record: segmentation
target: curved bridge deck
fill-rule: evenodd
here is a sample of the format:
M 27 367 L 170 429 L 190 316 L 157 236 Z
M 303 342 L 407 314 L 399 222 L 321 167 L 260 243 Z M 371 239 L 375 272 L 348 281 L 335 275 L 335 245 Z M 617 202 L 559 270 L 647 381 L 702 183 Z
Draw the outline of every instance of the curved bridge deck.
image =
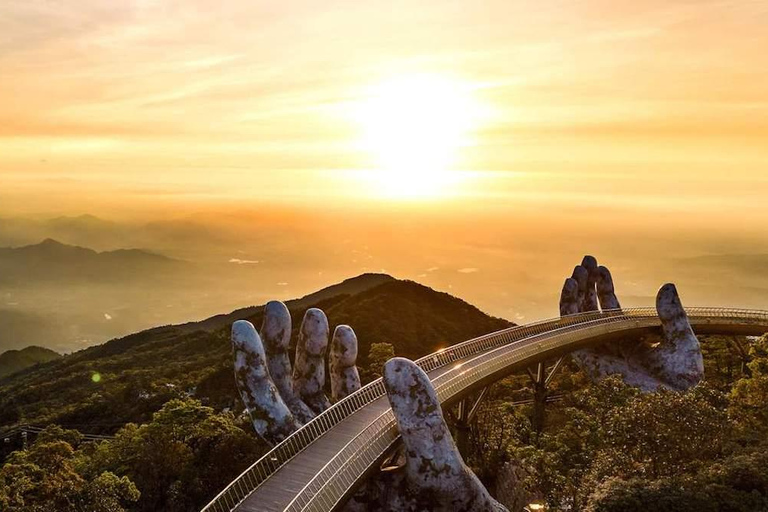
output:
M 332 511 L 340 506 L 399 439 L 394 417 L 387 401 L 383 384 L 379 378 L 333 406 L 270 451 L 242 474 L 204 508 L 202 512 Z M 632 336 L 638 336 L 661 328 L 655 308 L 636 308 L 579 314 L 510 328 L 461 343 L 419 359 L 416 363 L 427 372 L 443 404 L 449 404 L 473 391 L 524 367 L 589 346 Z M 768 311 L 718 308 L 687 308 L 689 319 L 697 334 L 729 334 L 760 335 L 768 331 Z

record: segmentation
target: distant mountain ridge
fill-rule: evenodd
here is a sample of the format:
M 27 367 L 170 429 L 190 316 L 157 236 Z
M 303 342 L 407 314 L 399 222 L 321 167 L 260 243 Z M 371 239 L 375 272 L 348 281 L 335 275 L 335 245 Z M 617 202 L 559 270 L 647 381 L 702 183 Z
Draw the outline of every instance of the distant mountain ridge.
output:
M 101 252 L 78 246 L 64 244 L 49 238 L 37 244 L 18 247 L 10 247 L 0 248 L 0 275 L 4 282 L 70 281 L 107 280 L 117 280 L 137 275 L 139 273 L 164 272 L 182 266 L 184 262 L 140 249 L 124 249 Z
M 145 421 L 169 399 L 184 394 L 190 394 L 219 409 L 227 407 L 242 408 L 234 384 L 229 336 L 231 321 L 246 318 L 259 327 L 262 319 L 263 305 L 213 317 L 202 322 L 154 328 L 73 353 L 40 366 L 0 379 L 0 428 L 20 422 L 39 424 L 55 423 L 90 425 L 89 431 L 98 431 L 102 426 Z M 358 366 L 367 367 L 370 344 L 377 342 L 389 342 L 394 346 L 396 355 L 415 358 L 443 347 L 512 325 L 507 320 L 491 317 L 462 300 L 411 281 L 402 281 L 384 274 L 364 274 L 296 300 L 287 301 L 294 323 L 292 345 L 295 345 L 299 325 L 307 308 L 320 306 L 327 314 L 332 328 L 345 322 L 355 329 L 360 343 Z M 100 375 L 99 383 L 90 379 L 96 372 Z
M 55 228 L 59 231 L 66 230 L 77 230 L 90 231 L 109 229 L 115 226 L 114 222 L 97 217 L 91 214 L 82 214 L 74 216 L 61 216 L 50 219 L 45 223 L 50 226 Z
M 729 270 L 736 270 L 749 272 L 753 272 L 757 274 L 764 274 L 768 272 L 768 254 L 718 254 L 714 255 L 706 255 L 687 258 L 680 260 L 684 263 L 698 265 L 704 268 L 725 268 Z
M 64 244 L 50 237 L 37 244 L 15 247 L 0 247 L 0 257 L 10 258 L 15 255 L 43 259 L 61 258 L 63 259 L 80 258 L 103 259 L 141 258 L 150 261 L 163 261 L 167 262 L 178 261 L 143 249 L 122 249 L 100 252 L 80 246 Z
M 40 363 L 44 363 L 62 357 L 59 353 L 46 348 L 35 346 L 31 346 L 20 350 L 10 350 L 0 354 L 0 378 L 22 370 Z

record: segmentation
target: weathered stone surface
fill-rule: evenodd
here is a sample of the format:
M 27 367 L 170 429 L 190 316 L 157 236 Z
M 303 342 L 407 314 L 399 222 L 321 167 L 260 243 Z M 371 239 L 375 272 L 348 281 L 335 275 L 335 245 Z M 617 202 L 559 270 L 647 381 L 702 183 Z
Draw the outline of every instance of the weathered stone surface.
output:
M 593 348 L 574 351 L 571 356 L 592 380 L 598 380 L 608 375 L 619 374 L 628 385 L 635 386 L 646 392 L 651 392 L 663 385 L 659 380 L 649 372 L 646 359 L 643 355 L 648 350 L 642 341 L 637 341 L 627 354 L 622 349 L 629 347 L 620 346 L 603 345 Z M 636 353 L 631 353 L 633 347 Z
M 520 464 L 515 461 L 510 461 L 503 465 L 495 478 L 494 493 L 495 498 L 511 511 L 522 511 L 524 507 L 531 503 L 544 501 L 544 497 L 538 493 L 533 491 L 525 485 L 525 481 L 530 475 Z
M 608 268 L 604 266 L 600 266 L 597 270 L 597 284 L 596 282 L 597 292 L 601 310 L 620 309 L 620 304 L 615 292 L 612 276 Z
M 330 403 L 323 390 L 325 382 L 325 356 L 328 344 L 329 326 L 325 313 L 321 310 L 316 308 L 311 308 L 306 311 L 302 322 L 296 349 L 295 367 L 293 374 L 293 387 L 299 398 L 315 412 L 319 414 L 330 407 Z
M 661 320 L 664 337 L 664 342 L 648 354 L 649 364 L 658 369 L 659 378 L 669 387 L 680 390 L 688 389 L 701 381 L 704 375 L 703 358 L 699 342 L 692 329 L 674 284 L 668 283 L 661 287 L 657 294 L 656 303 L 657 311 Z
M 399 468 L 399 470 L 376 473 L 366 480 L 343 507 L 343 512 L 407 512 L 419 510 L 412 508 L 411 500 L 408 496 L 408 487 L 405 472 Z
M 581 266 L 587 270 L 587 278 L 583 301 L 581 305 L 581 310 L 584 312 L 598 310 L 598 303 L 596 287 L 598 279 L 598 269 L 597 260 L 592 256 L 588 255 L 583 258 Z
M 645 385 L 634 380 L 635 371 L 629 368 L 626 358 L 621 355 L 621 345 L 605 345 L 596 348 L 573 351 L 572 356 L 577 363 L 594 378 L 613 373 L 621 373 L 631 385 Z M 589 269 L 587 282 L 588 287 L 596 289 L 599 305 L 603 310 L 620 307 L 614 291 L 612 276 L 606 267 L 598 266 L 595 258 L 591 256 L 585 256 L 581 266 Z M 567 285 L 568 289 L 563 289 L 560 302 L 561 315 L 597 310 L 597 305 L 585 299 L 581 304 L 577 303 L 577 295 L 573 284 Z M 588 295 L 586 290 L 583 295 Z
M 582 308 L 585 301 L 586 293 L 587 289 L 587 285 L 589 274 L 588 270 L 581 265 L 577 265 L 574 269 L 571 277 L 577 282 L 578 288 L 577 302 L 580 311 L 583 311 Z
M 338 325 L 334 332 L 329 359 L 329 367 L 331 375 L 331 388 L 332 400 L 336 402 L 361 388 L 361 382 L 356 363 L 358 352 L 358 345 L 357 338 L 352 328 L 347 325 Z
M 579 301 L 578 294 L 579 296 L 579 288 L 577 280 L 573 278 L 567 278 L 564 283 L 561 293 L 560 304 L 560 315 L 565 316 L 575 314 L 580 312 Z
M 474 474 L 466 467 L 445 423 L 437 396 L 426 373 L 411 361 L 403 358 L 393 358 L 384 365 L 384 385 L 404 443 L 406 458 L 405 472 L 407 485 L 404 507 L 396 510 L 420 511 L 425 510 L 455 512 L 505 511 L 506 509 L 492 498 Z
M 300 426 L 283 400 L 270 378 L 263 344 L 254 326 L 250 322 L 242 320 L 233 323 L 231 335 L 236 383 L 244 403 L 250 415 L 255 431 L 267 442 L 274 445 L 286 438 Z
M 288 353 L 290 342 L 292 325 L 290 313 L 287 307 L 281 301 L 270 301 L 265 305 L 264 317 L 261 329 L 261 335 L 266 353 L 268 369 L 272 380 L 286 404 L 298 421 L 304 424 L 316 416 L 312 411 L 296 394 L 293 389 L 291 361 Z
M 699 344 L 691 328 L 674 284 L 666 284 L 660 290 L 656 300 L 657 311 L 662 322 L 663 339 L 631 340 L 575 351 L 572 355 L 577 364 L 595 380 L 611 374 L 621 374 L 627 383 L 648 392 L 662 387 L 675 390 L 687 389 L 699 382 L 703 376 L 703 360 Z M 620 304 L 615 292 L 611 273 L 605 266 L 598 267 L 595 259 L 587 255 L 582 264 L 575 268 L 572 278 L 566 279 L 560 298 L 560 312 L 562 316 L 591 310 L 592 304 L 588 299 L 590 290 L 594 287 L 602 310 L 620 309 Z

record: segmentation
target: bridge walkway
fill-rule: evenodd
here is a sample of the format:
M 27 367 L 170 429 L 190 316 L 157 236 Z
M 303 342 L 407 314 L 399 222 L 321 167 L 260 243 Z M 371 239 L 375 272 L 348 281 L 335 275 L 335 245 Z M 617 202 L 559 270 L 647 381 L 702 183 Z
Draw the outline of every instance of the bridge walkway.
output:
M 365 407 L 353 413 L 320 437 L 297 455 L 287 464 L 281 467 L 238 507 L 237 511 L 250 512 L 282 512 L 302 490 L 323 468 L 332 459 L 359 433 L 364 430 L 380 416 L 391 408 L 385 395 L 375 400 Z M 433 381 L 451 371 L 455 366 L 439 368 L 427 373 Z M 461 364 L 463 360 L 456 363 Z
M 380 378 L 334 405 L 273 449 L 237 478 L 204 508 L 204 512 L 308 511 L 325 512 L 338 509 L 370 472 L 376 470 L 377 463 L 398 441 L 397 427 Z M 448 406 L 454 401 L 503 377 L 518 369 L 592 345 L 659 332 L 660 323 L 655 308 L 632 308 L 578 314 L 510 328 L 446 348 L 415 361 L 430 376 L 441 403 Z M 705 307 L 687 308 L 690 322 L 697 334 L 729 334 L 758 335 L 768 332 L 768 311 Z

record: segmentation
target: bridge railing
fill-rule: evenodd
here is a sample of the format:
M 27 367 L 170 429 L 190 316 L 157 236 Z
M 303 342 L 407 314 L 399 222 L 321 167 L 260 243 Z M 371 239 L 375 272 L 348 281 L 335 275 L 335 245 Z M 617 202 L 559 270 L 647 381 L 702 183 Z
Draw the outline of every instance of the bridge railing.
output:
M 0 433 L 0 440 L 8 439 L 18 434 L 34 434 L 36 435 L 44 431 L 46 427 L 42 426 L 25 424 L 21 425 L 18 425 L 4 432 Z M 88 441 L 99 441 L 112 439 L 116 436 L 86 433 L 78 431 L 83 440 Z M 68 427 L 65 425 L 58 425 L 66 428 Z
M 369 404 L 384 397 L 386 393 L 381 379 L 377 379 L 332 406 L 277 445 L 245 471 L 207 505 L 202 512 L 228 512 L 233 510 L 263 482 L 304 449 L 347 417 Z M 618 310 L 582 313 L 540 321 L 522 326 L 515 326 L 451 346 L 421 358 L 415 361 L 426 373 L 468 357 L 492 350 L 530 337 L 560 329 L 596 322 L 612 322 L 634 318 L 658 320 L 655 308 L 625 308 Z M 718 308 L 688 308 L 689 317 L 739 317 L 755 311 Z M 377 440 L 365 439 L 363 443 L 371 443 Z
M 473 369 L 439 375 L 433 382 L 439 401 L 444 402 L 473 385 L 513 364 L 522 362 L 545 352 L 572 345 L 584 339 L 627 329 L 626 322 L 636 322 L 643 327 L 653 326 L 659 322 L 654 310 L 647 308 L 635 308 L 622 311 L 607 311 L 598 318 L 579 323 L 565 323 L 546 332 L 532 335 L 522 343 L 505 345 L 483 353 L 470 361 Z M 343 496 L 357 485 L 365 471 L 399 438 L 392 409 L 387 409 L 337 453 L 294 499 L 286 509 L 287 512 L 309 511 L 320 512 L 332 510 Z M 759 325 L 768 326 L 768 312 L 759 312 L 748 310 L 727 310 L 711 308 L 690 308 L 689 318 L 694 321 L 713 318 L 728 319 L 744 323 L 746 318 L 752 317 Z

